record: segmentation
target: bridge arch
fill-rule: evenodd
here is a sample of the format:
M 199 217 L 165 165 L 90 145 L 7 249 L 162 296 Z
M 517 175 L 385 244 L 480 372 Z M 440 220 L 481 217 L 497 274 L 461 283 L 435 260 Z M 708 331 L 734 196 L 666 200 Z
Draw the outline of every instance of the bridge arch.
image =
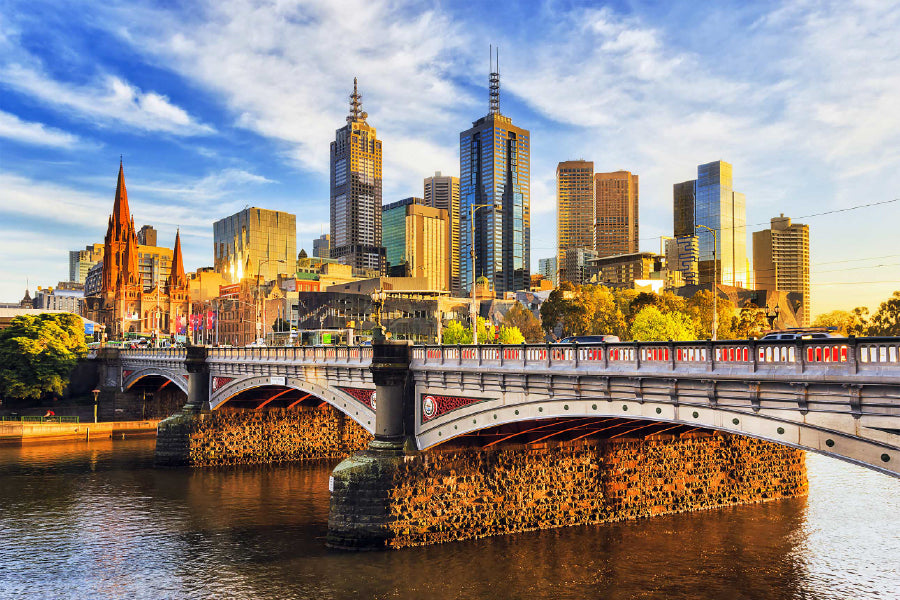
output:
M 301 378 L 283 377 L 273 384 L 273 378 L 269 376 L 254 376 L 232 380 L 214 389 L 210 395 L 209 406 L 210 410 L 217 410 L 229 401 L 244 392 L 255 389 L 267 387 L 274 387 L 287 390 L 293 389 L 315 397 L 327 403 L 353 420 L 364 429 L 373 435 L 375 428 L 375 411 L 371 408 L 349 393 L 340 389 L 320 385 Z M 374 393 L 374 386 L 370 392 Z
M 180 389 L 186 396 L 188 392 L 188 384 L 186 375 L 155 366 L 145 368 L 133 371 L 123 370 L 122 387 L 123 392 L 130 389 L 142 379 L 153 376 L 164 378 Z
M 507 404 L 498 399 L 479 402 L 462 409 L 452 411 L 430 420 L 425 416 L 429 393 L 418 393 L 416 409 L 417 443 L 420 450 L 432 448 L 460 437 L 507 425 L 550 420 L 594 420 L 598 430 L 612 424 L 610 420 L 633 422 L 634 427 L 622 428 L 617 431 L 653 433 L 676 433 L 680 430 L 701 429 L 740 435 L 829 456 L 896 477 L 900 477 L 900 454 L 895 447 L 881 441 L 850 434 L 820 424 L 805 422 L 805 415 L 784 414 L 779 417 L 700 404 L 676 404 L 637 399 L 573 397 L 529 397 Z

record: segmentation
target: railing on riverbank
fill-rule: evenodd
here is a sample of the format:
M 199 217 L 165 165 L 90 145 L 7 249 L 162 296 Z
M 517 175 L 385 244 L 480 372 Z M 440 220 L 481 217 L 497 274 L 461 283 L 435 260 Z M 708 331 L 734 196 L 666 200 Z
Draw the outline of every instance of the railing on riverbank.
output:
M 76 416 L 0 416 L 0 421 L 5 422 L 41 423 L 80 423 L 80 417 Z

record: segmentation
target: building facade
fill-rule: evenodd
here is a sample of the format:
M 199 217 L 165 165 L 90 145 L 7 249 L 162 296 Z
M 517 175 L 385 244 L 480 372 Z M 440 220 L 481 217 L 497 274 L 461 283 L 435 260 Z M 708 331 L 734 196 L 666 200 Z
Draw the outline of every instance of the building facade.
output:
M 447 211 L 423 205 L 423 199 L 410 197 L 384 206 L 383 210 L 384 244 L 386 251 L 386 258 L 390 274 L 396 276 L 422 277 L 426 279 L 430 290 L 445 291 L 450 289 L 451 222 Z
M 317 258 L 330 258 L 330 234 L 322 234 L 320 237 L 313 240 L 313 256 Z
M 230 282 L 238 282 L 244 278 L 261 276 L 264 281 L 275 280 L 280 273 L 293 273 L 297 258 L 296 245 L 296 216 L 290 213 L 250 207 L 214 223 L 214 269 Z
M 712 285 L 714 278 L 717 283 L 738 287 L 747 287 L 751 283 L 747 256 L 746 231 L 746 202 L 744 194 L 733 191 L 733 180 L 732 165 L 724 161 L 716 161 L 698 166 L 698 176 L 696 180 L 676 184 L 674 188 L 674 221 L 676 237 L 696 235 L 699 241 L 699 285 Z
M 597 272 L 594 265 L 598 255 L 595 250 L 588 248 L 570 248 L 565 251 L 564 259 L 565 265 L 566 280 L 576 285 L 580 285 L 587 284 Z M 564 269 L 560 269 L 561 274 Z
M 782 215 L 771 219 L 771 228 L 753 233 L 753 261 L 756 288 L 762 290 L 774 290 L 799 293 L 802 299 L 798 316 L 801 326 L 808 327 L 811 320 L 810 305 L 809 228 L 806 224 L 792 223 L 790 218 Z
M 558 286 L 557 271 L 558 257 L 554 257 L 548 258 L 539 259 L 539 272 L 543 277 L 551 282 L 554 288 Z
M 455 294 L 461 294 L 462 287 L 460 276 L 460 202 L 459 177 L 445 176 L 438 171 L 431 177 L 424 178 L 424 202 L 425 206 L 447 211 L 450 221 L 450 290 Z
M 559 162 L 556 170 L 557 196 L 557 263 L 559 267 L 559 281 L 575 281 L 579 278 L 574 271 L 570 273 L 567 251 L 577 249 L 591 249 L 595 248 L 594 229 L 594 210 L 595 206 L 593 162 L 581 160 Z
M 697 285 L 699 281 L 699 242 L 697 236 L 682 236 L 665 239 L 664 251 L 667 269 L 671 271 L 677 271 L 681 273 L 681 278 L 685 285 Z
M 595 248 L 599 257 L 639 252 L 639 177 L 627 171 L 617 171 L 608 173 L 595 173 L 594 178 L 595 202 L 594 212 L 595 224 Z
M 148 246 L 157 246 L 157 231 L 151 225 L 143 225 L 137 233 L 138 244 Z
M 663 270 L 663 257 L 657 254 L 649 252 L 640 252 L 596 258 L 593 262 L 593 266 L 596 270 L 598 282 L 605 285 L 626 286 L 633 286 L 636 280 L 648 280 L 660 278 L 660 274 Z
M 499 73 L 493 71 L 490 77 L 490 100 L 489 113 L 474 122 L 472 127 L 460 133 L 460 197 L 461 227 L 460 270 L 461 286 L 466 293 L 471 291 L 475 276 L 483 275 L 489 279 L 497 296 L 502 297 L 509 291 L 528 290 L 530 283 L 530 132 L 513 124 L 511 119 L 501 114 L 499 107 Z M 476 254 L 473 263 L 471 250 Z
M 68 312 L 79 315 L 83 314 L 84 294 L 84 285 L 76 282 L 59 282 L 56 288 L 51 287 L 45 288 L 38 287 L 33 300 L 33 308 L 39 309 Z
M 176 234 L 171 270 L 164 286 L 158 284 L 147 292 L 139 265 L 139 247 L 133 219 L 130 214 L 122 164 L 120 163 L 114 206 L 104 241 L 104 258 L 100 272 L 99 292 L 85 297 L 85 308 L 88 318 L 99 323 L 109 339 L 122 338 L 129 333 L 136 334 L 179 335 L 186 331 L 190 307 L 188 284 L 183 265 L 180 242 L 180 234 Z
M 330 221 L 331 257 L 360 270 L 375 270 L 383 273 L 385 266 L 385 253 L 382 242 L 382 142 L 377 139 L 377 130 L 366 122 L 368 114 L 361 110 L 361 95 L 357 90 L 357 81 L 354 77 L 354 88 L 350 98 L 350 112 L 345 126 L 337 130 L 330 148 Z
M 85 250 L 75 250 L 69 252 L 69 281 L 84 283 L 87 277 L 88 271 L 94 266 L 102 261 L 104 245 L 100 243 L 96 243 L 85 247 Z

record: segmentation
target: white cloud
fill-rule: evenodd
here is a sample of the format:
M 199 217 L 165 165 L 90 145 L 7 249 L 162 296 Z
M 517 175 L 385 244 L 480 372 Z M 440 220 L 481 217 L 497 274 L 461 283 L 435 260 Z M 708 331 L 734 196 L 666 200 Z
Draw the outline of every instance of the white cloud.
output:
M 208 174 L 200 179 L 177 182 L 138 182 L 129 185 L 129 189 L 171 198 L 176 201 L 195 203 L 203 203 L 236 194 L 238 189 L 251 185 L 271 184 L 276 182 L 263 176 L 255 174 L 245 170 L 232 168 Z
M 78 137 L 64 131 L 47 126 L 42 123 L 23 121 L 11 113 L 0 111 L 0 137 L 14 140 L 26 144 L 71 149 L 81 142 Z
M 88 84 L 78 85 L 57 81 L 37 69 L 17 63 L 0 66 L 0 80 L 7 86 L 34 97 L 49 105 L 58 107 L 80 118 L 85 118 L 99 125 L 121 123 L 146 132 L 162 132 L 180 136 L 205 135 L 214 131 L 210 126 L 197 122 L 183 109 L 172 104 L 167 97 L 153 92 L 145 92 L 116 76 L 106 75 Z

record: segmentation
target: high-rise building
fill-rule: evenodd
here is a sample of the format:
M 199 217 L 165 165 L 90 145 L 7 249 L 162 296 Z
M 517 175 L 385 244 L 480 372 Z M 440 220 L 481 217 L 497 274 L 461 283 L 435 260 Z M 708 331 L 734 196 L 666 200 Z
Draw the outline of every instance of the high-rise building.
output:
M 608 173 L 598 173 L 594 174 L 595 205 L 594 209 L 596 250 L 599 257 L 636 253 L 639 246 L 639 177 L 627 171 L 617 171 Z
M 771 219 L 771 228 L 753 233 L 753 263 L 755 275 L 755 285 L 759 289 L 802 293 L 802 310 L 800 316 L 801 326 L 808 327 L 811 319 L 810 309 L 809 226 L 804 224 L 792 223 L 790 218 L 782 216 Z
M 236 283 L 247 277 L 255 278 L 258 274 L 266 281 L 276 280 L 278 274 L 293 274 L 296 266 L 296 216 L 290 213 L 250 207 L 214 223 L 214 269 L 232 283 Z
M 411 197 L 383 206 L 384 243 L 389 275 L 398 276 L 425 277 L 431 290 L 448 290 L 450 285 L 451 222 L 447 210 L 425 206 L 422 199 Z
M 459 177 L 445 176 L 438 171 L 432 177 L 424 178 L 424 202 L 426 206 L 447 211 L 449 216 L 451 229 L 450 235 L 451 239 L 450 258 L 450 289 L 456 294 L 460 294 L 462 290 L 460 278 L 460 212 Z
M 550 280 L 554 287 L 558 286 L 557 271 L 558 257 L 554 257 L 548 258 L 539 259 L 539 273 L 546 279 Z
M 485 275 L 497 297 L 503 297 L 506 292 L 530 289 L 530 134 L 528 130 L 515 126 L 510 118 L 501 114 L 499 107 L 499 72 L 492 70 L 490 77 L 490 96 L 489 113 L 474 122 L 471 128 L 460 133 L 460 264 L 461 287 L 468 293 L 475 277 Z M 474 265 L 471 254 L 473 245 L 475 250 Z
M 148 246 L 157 246 L 157 231 L 151 225 L 143 225 L 137 233 L 138 244 Z
M 330 234 L 322 234 L 320 237 L 313 240 L 313 256 L 319 258 L 330 258 Z
M 385 251 L 382 245 L 382 142 L 376 138 L 376 129 L 366 122 L 367 114 L 361 110 L 361 95 L 357 89 L 357 81 L 355 77 L 353 92 L 350 96 L 350 111 L 346 125 L 336 131 L 335 140 L 330 147 L 330 187 L 331 191 L 330 210 L 331 257 L 351 266 L 355 269 L 384 271 Z
M 104 244 L 96 243 L 85 247 L 85 250 L 75 250 L 69 252 L 69 281 L 84 283 L 88 272 L 92 267 L 102 261 L 103 256 Z
M 593 162 L 581 160 L 559 162 L 556 170 L 557 192 L 557 263 L 559 267 L 559 280 L 564 281 L 580 282 L 580 278 L 569 272 L 568 266 L 567 251 L 571 249 L 593 249 L 595 245 L 594 238 L 594 183 Z
M 598 256 L 595 250 L 588 248 L 568 248 L 564 253 L 566 280 L 576 285 L 583 285 L 588 283 L 597 270 L 593 265 Z M 564 269 L 560 269 L 561 274 Z
M 679 271 L 684 285 L 695 285 L 699 283 L 699 244 L 697 236 L 681 236 L 665 239 L 664 253 L 666 261 L 666 266 L 669 271 Z
M 699 285 L 711 285 L 715 276 L 717 283 L 744 288 L 750 284 L 746 246 L 746 219 L 745 196 L 733 190 L 732 164 L 722 161 L 698 165 L 698 179 L 674 185 L 674 227 L 676 237 L 696 235 L 699 241 Z M 704 228 L 714 230 L 714 234 Z

